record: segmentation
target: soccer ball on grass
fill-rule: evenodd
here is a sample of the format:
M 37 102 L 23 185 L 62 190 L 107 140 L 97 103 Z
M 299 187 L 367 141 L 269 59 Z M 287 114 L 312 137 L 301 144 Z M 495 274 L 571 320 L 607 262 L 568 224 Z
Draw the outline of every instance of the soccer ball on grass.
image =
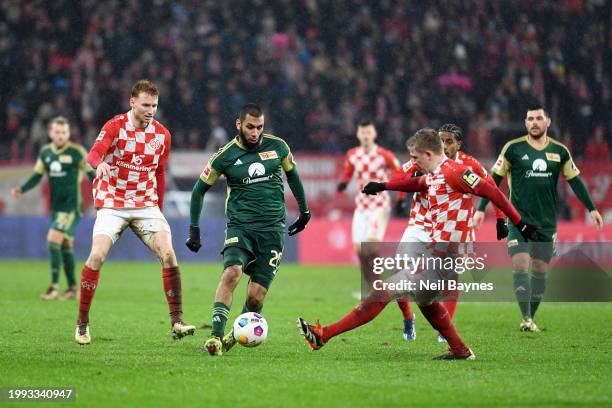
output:
M 268 325 L 264 317 L 258 313 L 248 312 L 237 317 L 233 324 L 233 334 L 236 341 L 243 346 L 248 347 L 255 347 L 260 345 L 266 340 L 268 332 Z

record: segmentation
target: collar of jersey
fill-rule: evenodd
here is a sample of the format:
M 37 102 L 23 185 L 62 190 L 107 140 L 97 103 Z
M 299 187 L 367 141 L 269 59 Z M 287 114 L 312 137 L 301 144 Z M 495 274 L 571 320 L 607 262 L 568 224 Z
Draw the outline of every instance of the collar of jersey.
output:
M 262 145 L 264 136 L 262 133 L 259 144 L 255 149 L 251 150 L 247 148 L 241 143 L 240 136 L 238 135 L 235 136 L 235 140 L 238 147 L 248 152 L 252 152 L 255 151 Z
M 526 142 L 534 149 L 538 151 L 542 151 L 546 149 L 550 143 L 550 139 L 546 134 L 546 144 L 542 147 L 541 148 L 534 145 L 530 140 L 530 136 L 528 134 L 525 138 Z
M 54 144 L 55 143 L 51 143 L 51 149 L 54 154 L 58 154 L 62 152 L 68 148 L 70 144 L 70 141 L 67 141 L 61 148 L 57 148 Z
M 146 133 L 146 129 L 147 129 L 152 125 L 153 119 L 149 123 L 145 128 L 140 128 L 135 126 L 135 123 L 133 119 L 133 111 L 131 110 L 129 111 L 128 111 L 126 115 L 128 120 L 127 120 L 130 125 L 135 129 L 133 130 L 144 130 Z
M 438 174 L 440 171 L 441 167 L 447 160 L 451 160 L 451 159 L 445 156 L 445 157 L 438 165 L 433 171 L 432 174 Z

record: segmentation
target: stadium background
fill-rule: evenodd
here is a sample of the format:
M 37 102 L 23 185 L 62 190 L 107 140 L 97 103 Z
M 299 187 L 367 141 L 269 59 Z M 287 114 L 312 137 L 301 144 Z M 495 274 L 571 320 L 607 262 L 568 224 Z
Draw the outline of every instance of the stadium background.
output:
M 537 99 L 549 109 L 553 122 L 550 134 L 569 147 L 607 224 L 612 218 L 611 164 L 610 160 L 612 43 L 610 3 L 602 0 L 528 1 L 447 1 L 444 5 L 427 2 L 360 1 L 330 2 L 312 0 L 267 2 L 157 1 L 104 2 L 59 0 L 54 2 L 34 1 L 0 1 L 0 78 L 0 226 L 3 250 L 0 257 L 46 258 L 46 183 L 17 202 L 8 191 L 28 176 L 40 147 L 47 142 L 46 123 L 54 115 L 65 115 L 72 123 L 72 139 L 90 147 L 104 121 L 116 114 L 128 110 L 129 86 L 138 78 L 152 78 L 162 90 L 157 118 L 173 133 L 166 213 L 171 220 L 179 259 L 217 261 L 222 241 L 224 188 L 221 182 L 206 197 L 203 230 L 207 247 L 196 257 L 181 245 L 187 230 L 189 191 L 211 153 L 235 134 L 234 119 L 241 105 L 249 101 L 261 103 L 266 109 L 266 130 L 285 139 L 293 149 L 315 219 L 297 240 L 287 240 L 285 260 L 306 263 L 351 263 L 350 223 L 354 186 L 344 195 L 335 192 L 344 150 L 356 144 L 355 125 L 360 118 L 372 118 L 379 130 L 378 143 L 406 159 L 404 140 L 418 128 L 452 122 L 464 127 L 464 150 L 490 165 L 507 139 L 525 134 L 522 121 L 527 103 Z M 585 224 L 588 215 L 566 184 L 560 182 L 560 240 L 611 240 L 610 226 L 600 233 Z M 83 186 L 88 218 L 78 226 L 76 252 L 82 260 L 89 246 L 92 210 L 88 181 Z M 126 259 L 147 259 L 148 255 L 132 237 L 123 237 L 123 250 L 113 255 Z M 406 219 L 395 217 L 386 236 L 389 241 L 398 239 Z M 478 239 L 493 240 L 492 230 L 489 224 Z M 297 208 L 289 192 L 287 203 L 290 218 Z M 235 10 L 249 10 L 235 19 Z

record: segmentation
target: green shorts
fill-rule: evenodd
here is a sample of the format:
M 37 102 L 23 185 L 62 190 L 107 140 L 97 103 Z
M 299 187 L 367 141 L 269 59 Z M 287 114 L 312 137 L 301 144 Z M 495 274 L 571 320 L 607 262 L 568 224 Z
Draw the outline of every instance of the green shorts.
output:
M 532 258 L 544 261 L 548 264 L 556 252 L 556 229 L 541 229 L 540 232 L 547 237 L 547 241 L 536 242 L 532 241 L 526 242 L 524 238 L 514 225 L 508 225 L 509 233 L 507 238 L 508 252 L 510 256 L 512 256 L 518 253 L 529 253 Z
M 274 278 L 281 261 L 284 242 L 284 230 L 264 231 L 250 231 L 243 229 L 233 227 L 229 227 L 226 231 L 224 247 L 221 253 L 223 257 L 224 268 L 234 265 L 241 265 L 244 273 L 250 277 L 250 280 L 268 289 Z
M 57 211 L 53 211 L 51 215 L 51 226 L 50 228 L 58 231 L 64 234 L 67 238 L 72 239 L 74 235 L 76 227 L 80 219 L 80 215 L 77 211 L 67 212 Z

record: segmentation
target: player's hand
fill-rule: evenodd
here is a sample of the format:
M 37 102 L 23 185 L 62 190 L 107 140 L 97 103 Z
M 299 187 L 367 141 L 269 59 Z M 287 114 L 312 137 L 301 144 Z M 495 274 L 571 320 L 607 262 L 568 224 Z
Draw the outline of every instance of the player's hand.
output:
M 339 182 L 337 186 L 337 192 L 343 192 L 347 187 L 347 183 L 345 182 Z
M 201 247 L 200 235 L 200 231 L 199 226 L 196 226 L 190 225 L 189 230 L 189 236 L 187 240 L 186 241 L 186 245 L 192 252 L 197 253 L 198 251 Z
M 387 190 L 386 189 L 385 183 L 374 182 L 370 182 L 362 189 L 362 193 L 370 195 L 375 195 L 379 192 Z
M 592 220 L 595 225 L 597 230 L 601 230 L 602 229 L 604 224 L 603 219 L 601 215 L 597 210 L 594 210 L 590 212 L 590 213 Z
M 21 187 L 15 187 L 11 189 L 11 195 L 16 198 L 20 198 L 23 192 L 22 191 Z
M 474 226 L 476 230 L 480 230 L 481 229 L 485 219 L 485 215 L 484 211 L 477 211 L 474 213 L 473 220 Z M 499 237 L 498 240 L 500 239 Z
M 509 232 L 507 224 L 505 219 L 501 218 L 498 218 L 496 224 L 496 228 L 497 240 L 501 240 L 507 237 Z
M 527 241 L 545 241 L 547 240 L 545 236 L 539 232 L 537 227 L 533 225 L 525 223 L 521 220 L 515 225 L 523 237 Z
M 99 178 L 106 177 L 110 177 L 111 173 L 111 171 L 117 168 L 116 166 L 111 166 L 107 163 L 106 162 L 102 162 L 97 166 L 96 171 L 96 177 Z
M 288 227 L 288 235 L 292 236 L 298 233 L 303 230 L 309 221 L 311 217 L 311 215 L 310 211 L 305 211 L 307 212 L 302 212 L 292 225 Z

